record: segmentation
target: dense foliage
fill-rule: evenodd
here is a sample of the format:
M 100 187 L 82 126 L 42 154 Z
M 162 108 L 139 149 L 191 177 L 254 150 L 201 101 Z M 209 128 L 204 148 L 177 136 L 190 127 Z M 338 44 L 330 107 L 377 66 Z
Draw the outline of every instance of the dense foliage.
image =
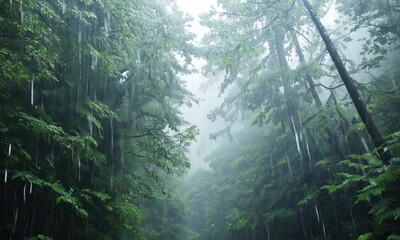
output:
M 182 175 L 190 165 L 185 153 L 188 143 L 195 137 L 197 130 L 184 121 L 178 109 L 181 104 L 191 104 L 195 98 L 184 88 L 177 74 L 190 72 L 187 66 L 194 51 L 191 41 L 192 35 L 185 31 L 186 17 L 178 11 L 172 1 L 84 0 L 53 1 L 39 0 L 29 1 L 0 1 L 0 134 L 2 182 L 0 186 L 0 239 L 179 239 L 171 236 L 171 232 L 182 235 L 183 240 L 192 233 L 182 226 L 174 226 L 184 220 L 185 207 L 177 197 L 169 198 L 175 188 L 171 181 L 175 176 Z M 166 212 L 155 220 L 154 212 L 158 207 Z M 170 216 L 167 211 L 173 211 L 176 216 Z
M 202 16 L 202 24 L 210 29 L 199 48 L 193 45 L 194 35 L 187 31 L 189 18 L 179 10 L 173 0 L 31 0 L 0 0 L 0 149 L 0 168 L 2 175 L 0 186 L 0 239 L 120 239 L 185 240 L 322 239 L 393 240 L 400 239 L 400 108 L 399 32 L 400 1 L 340 0 L 330 1 L 280 0 L 219 0 L 218 5 Z M 210 168 L 197 170 L 182 183 L 182 177 L 191 164 L 185 153 L 199 131 L 184 120 L 179 108 L 198 101 L 186 88 L 179 76 L 192 73 L 191 64 L 192 56 L 202 56 L 207 62 L 202 73 L 211 80 L 202 87 L 219 85 L 223 103 L 207 115 L 211 120 L 224 119 L 226 127 L 209 136 L 217 142 L 212 152 L 204 148 Z M 332 15 L 337 21 L 325 25 Z
M 187 197 L 196 214 L 191 217 L 188 225 L 200 234 L 201 239 L 400 239 L 400 161 L 400 124 L 399 71 L 396 65 L 399 60 L 397 27 L 399 14 L 399 1 L 314 1 L 313 8 L 321 18 L 335 11 L 337 21 L 327 30 L 336 48 L 356 87 L 361 100 L 367 107 L 375 124 L 386 138 L 384 145 L 375 146 L 362 120 L 364 115 L 353 106 L 354 95 L 346 90 L 335 58 L 331 59 L 326 46 L 317 30 L 315 21 L 311 21 L 303 1 L 219 1 L 219 6 L 203 16 L 203 23 L 212 30 L 204 39 L 203 53 L 208 63 L 203 70 L 208 77 L 223 72 L 224 76 L 220 86 L 221 93 L 226 93 L 224 103 L 209 114 L 210 119 L 221 117 L 231 124 L 216 135 L 229 134 L 231 141 L 222 140 L 219 147 L 209 155 L 211 171 L 200 171 L 193 175 L 188 184 Z M 392 153 L 388 163 L 379 153 Z

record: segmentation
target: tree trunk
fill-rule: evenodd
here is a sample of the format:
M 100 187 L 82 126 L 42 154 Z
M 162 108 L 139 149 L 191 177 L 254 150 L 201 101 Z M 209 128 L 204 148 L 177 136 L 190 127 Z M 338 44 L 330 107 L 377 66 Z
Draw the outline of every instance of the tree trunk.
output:
M 342 80 L 354 104 L 361 119 L 365 125 L 372 140 L 374 144 L 377 149 L 381 159 L 386 163 L 392 158 L 391 152 L 388 150 L 386 151 L 382 148 L 385 141 L 370 115 L 367 110 L 365 105 L 361 99 L 357 90 L 357 88 L 348 72 L 345 67 L 333 43 L 315 12 L 312 8 L 308 0 L 302 0 L 302 1 L 310 15 L 313 22 L 318 31 L 321 36 Z
M 304 72 L 304 76 L 308 84 L 313 98 L 318 108 L 322 106 L 322 103 L 316 90 L 316 88 L 313 80 L 311 76 L 307 70 Z M 302 64 L 306 64 L 306 61 L 304 55 L 302 51 L 296 35 L 293 31 L 290 31 L 294 45 L 295 45 L 296 52 L 299 58 L 299 62 Z
M 340 148 L 338 144 L 338 137 L 336 133 L 332 130 L 333 128 L 329 123 L 326 129 L 326 131 L 330 139 L 330 143 L 335 152 L 333 153 L 343 159 L 345 158 L 345 156 Z M 308 70 L 307 70 L 305 71 L 304 72 L 304 76 L 309 86 L 311 94 L 316 104 L 317 108 L 319 108 L 323 105 L 317 92 L 316 89 L 314 82 Z M 302 64 L 306 64 L 306 61 L 297 37 L 293 30 L 289 30 L 290 33 L 295 47 L 296 52 L 299 58 L 299 62 Z M 325 116 L 326 120 L 327 122 L 327 116 L 326 118 Z
M 275 36 L 274 42 L 275 46 L 275 49 L 280 68 L 283 71 L 289 71 L 291 70 L 288 63 L 286 59 L 286 55 L 284 47 L 284 40 L 285 36 L 284 33 L 280 32 L 279 30 L 275 30 L 274 34 Z M 287 108 L 288 116 L 293 115 L 295 111 L 295 107 L 292 100 L 291 93 L 292 95 L 292 90 L 290 86 L 290 80 L 288 75 L 284 74 L 282 75 L 285 75 L 281 77 L 282 84 L 284 93 L 283 94 L 285 98 L 287 104 Z

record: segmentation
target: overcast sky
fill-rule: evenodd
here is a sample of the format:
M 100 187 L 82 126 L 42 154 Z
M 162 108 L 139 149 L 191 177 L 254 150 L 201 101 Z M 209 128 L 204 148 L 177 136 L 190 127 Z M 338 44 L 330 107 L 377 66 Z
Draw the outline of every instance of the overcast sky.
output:
M 212 122 L 207 119 L 207 114 L 222 102 L 218 97 L 218 86 L 214 85 L 214 87 L 205 93 L 199 91 L 199 85 L 207 80 L 199 73 L 194 74 L 181 76 L 182 79 L 186 82 L 187 88 L 199 98 L 202 100 L 199 105 L 194 105 L 190 108 L 186 107 L 182 107 L 181 110 L 186 120 L 193 124 L 197 125 L 200 130 L 200 135 L 197 137 L 198 141 L 191 144 L 189 156 L 192 164 L 192 171 L 200 167 L 207 167 L 207 165 L 204 161 L 204 157 L 208 155 L 212 150 L 215 144 L 216 143 L 209 139 L 209 134 L 218 131 L 218 128 L 221 128 L 221 124 L 226 124 L 222 122 Z M 195 19 L 191 24 L 189 31 L 197 35 L 195 43 L 199 44 L 202 37 L 207 30 L 206 28 L 201 26 L 199 22 L 199 15 L 210 10 L 212 6 L 217 4 L 217 0 L 176 0 L 179 8 L 193 17 Z M 201 59 L 193 59 L 192 65 L 199 70 L 205 63 L 205 61 Z M 334 17 L 334 11 L 330 11 L 330 14 L 323 19 L 324 24 L 332 24 Z
M 180 8 L 184 11 L 194 16 L 200 14 L 200 13 L 208 11 L 213 4 L 216 4 L 216 0 L 176 0 L 177 3 Z
M 207 114 L 215 107 L 219 104 L 218 95 L 218 89 L 216 86 L 213 90 L 206 93 L 199 91 L 199 85 L 207 80 L 199 72 L 194 74 L 181 76 L 182 79 L 186 82 L 187 88 L 202 100 L 199 105 L 194 104 L 192 108 L 184 107 L 181 108 L 184 118 L 192 124 L 195 124 L 200 130 L 200 134 L 197 141 L 191 144 L 189 156 L 192 164 L 192 171 L 200 167 L 206 168 L 208 164 L 204 162 L 204 158 L 209 152 L 211 143 L 208 136 L 216 124 L 207 119 Z M 206 28 L 201 26 L 199 22 L 199 14 L 209 11 L 212 5 L 216 5 L 217 0 L 175 0 L 181 10 L 191 15 L 194 19 L 189 30 L 197 35 L 196 39 L 196 43 L 199 43 L 203 35 L 207 30 Z M 205 63 L 205 61 L 200 59 L 194 59 L 192 63 L 199 71 Z

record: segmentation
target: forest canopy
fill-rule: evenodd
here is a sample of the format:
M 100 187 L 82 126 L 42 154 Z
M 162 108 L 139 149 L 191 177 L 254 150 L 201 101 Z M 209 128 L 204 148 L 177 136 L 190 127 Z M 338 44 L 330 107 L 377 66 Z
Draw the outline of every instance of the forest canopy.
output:
M 294 239 L 305 240 L 331 239 L 380 240 L 400 240 L 400 51 L 400 0 L 218 0 L 212 8 L 200 16 L 200 23 L 208 29 L 198 44 L 195 39 L 200 33 L 191 31 L 193 18 L 181 10 L 175 0 L 31 0 L 0 0 L 0 168 L 2 176 L 0 186 L 0 238 L 40 240 L 61 239 L 214 240 Z M 187 89 L 188 79 L 198 70 L 208 79 L 200 86 L 205 92 L 218 88 L 218 96 L 205 95 L 222 103 L 207 112 L 212 131 L 208 139 L 196 139 L 199 133 L 211 131 L 187 122 L 184 107 L 199 108 L 203 100 Z M 208 164 L 207 168 L 191 169 L 190 148 L 198 145 L 198 153 Z M 205 60 L 204 66 L 197 66 L 194 59 Z

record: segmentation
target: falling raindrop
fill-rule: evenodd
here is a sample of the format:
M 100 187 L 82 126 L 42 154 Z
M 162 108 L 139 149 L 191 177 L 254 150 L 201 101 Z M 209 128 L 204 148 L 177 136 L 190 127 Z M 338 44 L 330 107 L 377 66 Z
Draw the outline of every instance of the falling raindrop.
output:
M 120 144 L 120 161 L 122 166 L 124 163 L 124 150 L 123 152 L 124 148 L 124 144 L 123 137 L 121 137 Z
M 306 136 L 306 140 L 305 138 L 306 142 L 306 147 L 309 160 L 310 168 L 311 171 L 312 167 L 312 160 L 310 151 L 308 141 Z
M 108 10 L 106 13 L 106 16 L 104 20 L 105 36 L 107 37 L 109 36 L 110 26 L 110 13 Z
M 81 61 L 81 50 L 82 34 L 81 25 L 79 25 L 78 36 L 78 58 L 80 64 Z M 81 19 L 81 14 L 80 17 Z
M 21 25 L 24 21 L 24 16 L 25 14 L 23 8 L 23 0 L 21 0 L 20 5 L 20 9 L 19 7 L 21 18 Z
M 8 171 L 6 168 L 4 171 L 4 182 L 7 183 L 8 175 Z
M 110 117 L 110 122 L 111 138 L 111 155 L 113 155 L 114 143 L 114 132 L 113 121 Z
M 268 240 L 270 240 L 270 233 L 269 226 L 267 223 L 266 228 L 267 232 Z
M 31 83 L 31 100 L 30 98 L 31 102 L 31 105 L 35 104 L 34 103 L 34 82 L 32 78 Z
M 324 222 L 322 218 L 322 217 L 321 215 L 322 228 L 325 239 L 327 238 L 327 236 Z
M 93 70 L 97 67 L 98 59 L 97 55 L 96 54 L 92 54 L 91 63 L 91 67 Z
M 137 55 L 137 60 L 139 67 L 141 64 L 140 53 L 140 49 L 137 49 L 136 53 Z
M 353 229 L 357 228 L 356 227 L 353 213 L 351 205 L 349 205 L 349 209 L 352 222 Z
M 9 144 L 8 152 L 8 156 L 12 155 L 11 154 L 12 146 L 13 145 Z
M 110 188 L 113 189 L 113 170 L 110 177 Z
M 287 161 L 288 167 L 291 177 L 293 177 L 293 173 L 291 167 L 290 160 L 288 156 Z
M 108 21 L 106 18 L 104 21 L 105 35 L 107 38 L 109 35 L 109 30 Z
M 90 136 L 93 136 L 93 125 L 92 121 L 88 120 L 88 124 Z
M 23 201 L 25 204 L 26 200 L 26 184 L 25 182 L 23 189 Z
M 396 94 L 398 93 L 398 90 L 397 85 L 394 78 L 391 78 L 391 81 Z
M 33 183 L 31 181 L 30 184 L 29 194 L 32 194 L 33 187 Z
M 62 13 L 65 14 L 66 10 L 66 5 L 65 0 L 62 0 L 61 9 L 62 9 Z
M 302 124 L 301 118 L 299 114 L 299 112 L 297 112 L 297 114 L 299 121 L 299 129 L 300 141 L 303 141 L 303 136 L 301 128 Z
M 369 152 L 369 150 L 368 146 L 366 142 L 366 140 L 362 135 L 361 140 L 361 141 L 366 152 Z
M 81 162 L 79 157 L 78 159 L 78 179 L 79 183 L 81 179 Z
M 16 225 L 18 218 L 18 208 L 16 208 L 14 216 L 14 225 Z
M 291 116 L 291 120 L 292 122 L 295 135 L 295 137 L 297 149 L 300 155 L 301 155 L 301 152 L 299 140 L 299 136 L 297 132 L 293 117 L 294 116 Z
M 94 66 L 96 69 L 98 62 L 98 56 L 96 55 L 94 55 Z
M 317 216 L 318 222 L 320 222 L 320 217 L 318 209 L 316 202 L 314 205 L 316 214 Z
M 303 141 L 303 135 L 301 129 L 299 132 L 300 137 L 300 141 Z

